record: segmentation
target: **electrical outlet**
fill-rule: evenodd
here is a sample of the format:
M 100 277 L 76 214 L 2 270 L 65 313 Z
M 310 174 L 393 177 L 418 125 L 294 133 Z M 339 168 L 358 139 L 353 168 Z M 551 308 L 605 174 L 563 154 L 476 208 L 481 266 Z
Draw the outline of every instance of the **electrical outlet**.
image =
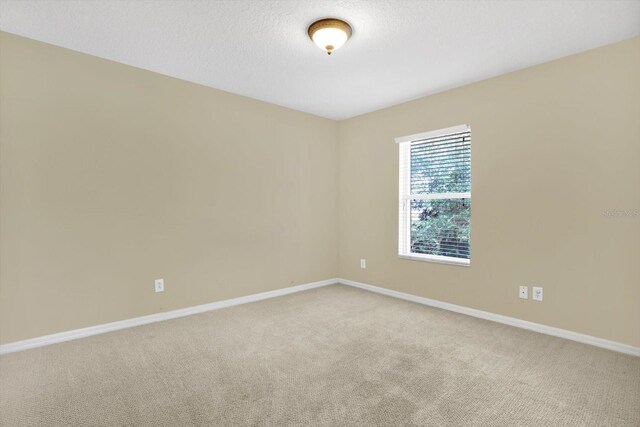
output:
M 532 289 L 533 293 L 532 298 L 537 301 L 543 301 L 543 288 L 541 287 L 533 287 Z
M 164 279 L 160 278 L 161 279 L 156 279 L 154 282 L 155 291 L 156 293 L 165 291 L 164 290 Z
M 519 297 L 522 299 L 528 299 L 528 286 L 520 286 L 519 289 Z
M 366 259 L 360 259 L 360 268 L 362 269 L 366 269 Z

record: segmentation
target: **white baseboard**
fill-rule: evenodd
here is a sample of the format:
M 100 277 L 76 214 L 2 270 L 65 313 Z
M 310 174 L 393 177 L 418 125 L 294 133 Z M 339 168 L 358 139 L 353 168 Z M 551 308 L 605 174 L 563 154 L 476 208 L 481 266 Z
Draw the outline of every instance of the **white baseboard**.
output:
M 447 310 L 512 326 L 587 344 L 635 356 L 640 356 L 640 347 L 633 346 L 588 335 L 545 325 L 484 311 L 453 304 L 401 292 L 346 279 L 338 278 L 338 283 L 401 299 Z
M 11 353 L 48 345 L 118 330 L 176 318 L 262 300 L 320 287 L 338 283 L 338 279 L 328 279 L 326 280 L 304 284 L 246 296 L 175 310 L 148 315 L 89 327 L 48 335 L 11 343 L 0 345 L 0 355 Z
M 99 334 L 195 314 L 262 300 L 338 283 L 401 299 L 447 310 L 471 316 L 541 333 L 571 340 L 631 355 L 640 357 L 640 347 L 633 346 L 558 328 L 475 309 L 418 296 L 380 287 L 345 279 L 329 279 L 320 281 L 216 302 L 109 323 L 59 333 L 11 343 L 0 345 L 0 355 L 11 353 Z

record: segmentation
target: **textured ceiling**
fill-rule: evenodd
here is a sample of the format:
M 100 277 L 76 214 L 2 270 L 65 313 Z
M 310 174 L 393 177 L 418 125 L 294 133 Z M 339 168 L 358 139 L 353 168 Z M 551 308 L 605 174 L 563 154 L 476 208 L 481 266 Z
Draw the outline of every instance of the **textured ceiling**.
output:
M 333 119 L 343 119 L 419 97 L 632 37 L 640 34 L 640 1 L 355 1 L 339 0 L 277 1 L 273 0 L 195 1 L 156 0 L 30 1 L 0 0 L 0 29 L 35 39 L 175 77 Z M 306 29 L 316 18 L 337 17 L 350 21 L 354 29 L 353 38 L 330 58 L 308 40 Z

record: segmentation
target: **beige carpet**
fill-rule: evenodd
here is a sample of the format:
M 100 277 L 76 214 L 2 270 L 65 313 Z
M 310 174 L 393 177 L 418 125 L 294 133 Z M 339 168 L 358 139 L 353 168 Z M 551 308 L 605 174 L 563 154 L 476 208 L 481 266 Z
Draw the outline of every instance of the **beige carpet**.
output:
M 640 359 L 629 356 L 415 304 L 340 285 L 336 285 L 269 300 L 130 329 L 0 357 L 0 421 L 3 426 L 418 426 L 640 426 Z

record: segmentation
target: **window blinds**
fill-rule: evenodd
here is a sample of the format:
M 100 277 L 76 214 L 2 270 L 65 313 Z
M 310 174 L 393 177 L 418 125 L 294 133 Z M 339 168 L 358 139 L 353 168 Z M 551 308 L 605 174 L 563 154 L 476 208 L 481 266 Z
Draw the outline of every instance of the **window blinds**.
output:
M 400 157 L 399 196 L 399 255 L 468 264 L 470 257 L 471 156 L 471 129 L 465 125 L 438 131 L 398 138 Z

